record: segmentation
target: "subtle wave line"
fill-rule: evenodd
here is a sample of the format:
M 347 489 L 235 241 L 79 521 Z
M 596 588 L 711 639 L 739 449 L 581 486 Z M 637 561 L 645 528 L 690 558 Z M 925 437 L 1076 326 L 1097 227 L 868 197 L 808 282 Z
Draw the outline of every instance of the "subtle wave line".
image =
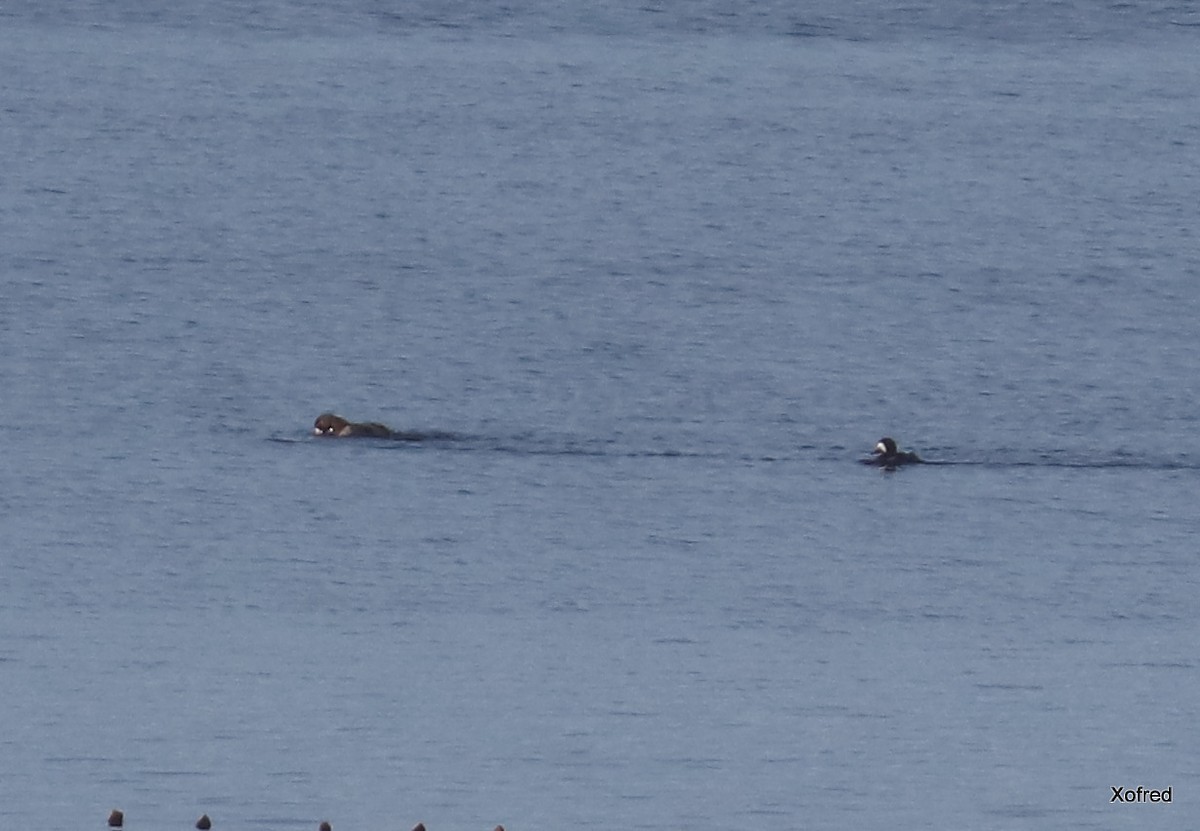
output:
M 777 464 L 804 461 L 858 464 L 871 458 L 838 445 L 824 447 L 808 444 L 783 453 L 759 452 L 744 448 L 729 451 L 623 446 L 614 440 L 565 438 L 561 439 L 485 436 L 437 430 L 403 432 L 390 439 L 366 438 L 334 440 L 306 435 L 302 437 L 277 434 L 268 437 L 269 441 L 285 444 L 349 444 L 389 451 L 428 449 L 445 451 L 494 453 L 524 456 L 554 456 L 600 458 L 704 459 L 715 460 L 726 459 L 732 462 Z M 970 456 L 955 458 L 949 449 L 942 449 L 948 454 L 933 458 L 925 458 L 921 464 L 903 466 L 907 468 L 940 467 L 981 467 L 1005 469 L 1021 468 L 1179 471 L 1200 470 L 1200 458 L 1138 458 L 1126 452 L 1113 456 L 1084 458 L 1057 451 L 1011 451 L 997 449 L 994 456 Z

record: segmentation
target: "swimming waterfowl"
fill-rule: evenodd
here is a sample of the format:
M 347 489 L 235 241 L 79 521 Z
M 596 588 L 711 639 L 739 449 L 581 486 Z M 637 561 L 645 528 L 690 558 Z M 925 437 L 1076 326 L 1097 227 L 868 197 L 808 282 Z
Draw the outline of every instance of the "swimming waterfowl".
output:
M 357 437 L 380 438 L 393 438 L 393 431 L 385 425 L 378 423 L 357 423 L 351 422 L 333 413 L 324 413 L 317 417 L 314 423 L 314 435 L 322 437 Z
M 890 437 L 883 437 L 875 446 L 870 457 L 862 460 L 863 464 L 881 467 L 887 470 L 893 470 L 900 465 L 924 463 L 923 461 L 915 452 L 899 450 L 895 441 Z

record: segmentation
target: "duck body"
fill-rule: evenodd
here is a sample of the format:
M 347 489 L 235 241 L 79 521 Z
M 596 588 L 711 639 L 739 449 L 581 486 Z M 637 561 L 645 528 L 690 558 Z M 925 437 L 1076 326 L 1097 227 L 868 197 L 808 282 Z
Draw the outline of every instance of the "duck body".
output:
M 863 464 L 880 467 L 886 470 L 894 470 L 901 465 L 912 464 L 920 464 L 924 461 L 914 452 L 899 450 L 895 440 L 889 437 L 884 437 L 876 445 L 870 457 L 861 460 Z
M 313 434 L 318 437 L 341 438 L 345 437 L 360 438 L 391 438 L 395 435 L 392 430 L 385 425 L 378 423 L 359 423 L 351 422 L 333 413 L 324 413 L 317 417 L 314 423 Z

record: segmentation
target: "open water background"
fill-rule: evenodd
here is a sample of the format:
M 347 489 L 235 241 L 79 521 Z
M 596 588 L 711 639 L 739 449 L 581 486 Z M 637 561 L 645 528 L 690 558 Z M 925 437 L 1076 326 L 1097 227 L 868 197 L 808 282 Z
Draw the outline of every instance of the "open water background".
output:
M 131 831 L 186 829 L 203 810 L 225 829 L 376 831 L 506 828 L 1194 828 L 1200 824 L 1198 318 L 1200 314 L 1200 13 L 1184 2 L 478 3 L 13 3 L 0 8 L 0 413 L 0 816 L 8 828 L 80 831 L 122 806 Z M 324 410 L 450 436 L 418 445 L 311 440 L 311 419 Z M 884 433 L 944 464 L 882 474 L 854 463 Z M 1172 805 L 1110 806 L 1114 786 L 1172 788 Z

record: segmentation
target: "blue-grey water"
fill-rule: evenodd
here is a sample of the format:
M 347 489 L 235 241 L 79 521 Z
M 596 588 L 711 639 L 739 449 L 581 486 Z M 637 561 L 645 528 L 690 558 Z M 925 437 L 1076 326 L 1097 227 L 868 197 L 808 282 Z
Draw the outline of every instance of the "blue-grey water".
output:
M 8 829 L 99 831 L 111 807 L 124 808 L 130 831 L 184 831 L 204 811 L 218 830 L 311 831 L 325 818 L 339 831 L 602 828 L 704 829 L 1193 828 L 1200 824 L 1200 508 L 1200 328 L 1200 12 L 1184 2 L 766 2 L 489 4 L 480 2 L 16 2 L 0 11 L 0 704 L 0 816 Z M 308 432 L 322 410 L 440 436 L 423 443 L 322 441 Z M 940 464 L 883 473 L 856 463 L 886 434 Z M 1171 804 L 1110 804 L 1112 786 L 1172 789 Z

